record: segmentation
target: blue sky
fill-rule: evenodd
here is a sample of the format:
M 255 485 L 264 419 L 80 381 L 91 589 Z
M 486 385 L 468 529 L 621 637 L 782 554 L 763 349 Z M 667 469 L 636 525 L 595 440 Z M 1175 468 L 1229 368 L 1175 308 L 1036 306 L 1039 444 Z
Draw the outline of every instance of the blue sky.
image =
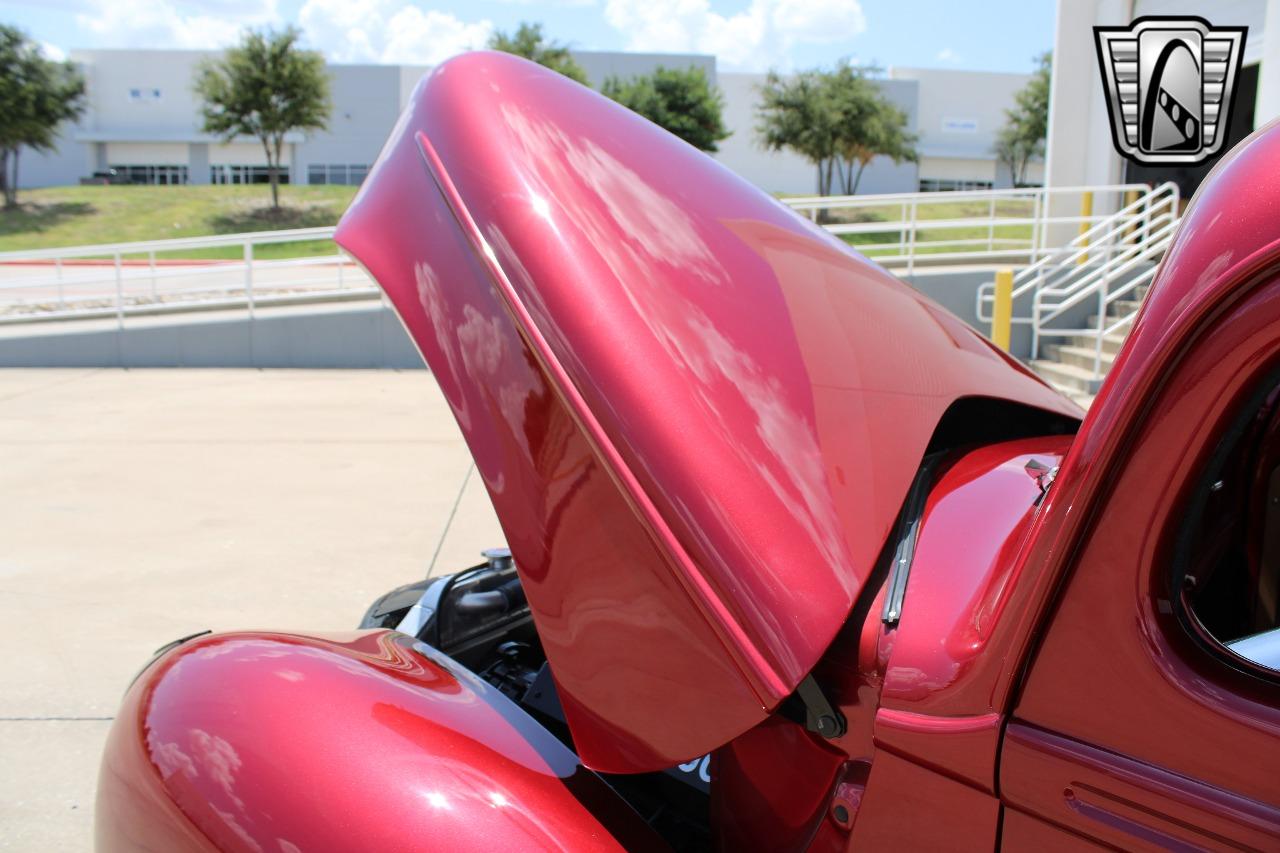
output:
M 582 49 L 714 53 L 722 70 L 790 69 L 830 64 L 844 56 L 877 64 L 1023 72 L 1031 70 L 1033 57 L 1053 45 L 1054 0 L 997 0 L 991 3 L 938 0 L 750 0 L 733 3 L 720 0 L 493 0 L 202 0 L 7 0 L 0 9 L 0 21 L 19 25 L 56 55 L 78 48 L 213 48 L 232 42 L 242 27 L 293 23 L 303 28 L 309 45 L 325 52 L 334 61 L 430 64 L 482 43 L 491 31 L 512 29 L 522 20 L 543 22 L 548 35 Z

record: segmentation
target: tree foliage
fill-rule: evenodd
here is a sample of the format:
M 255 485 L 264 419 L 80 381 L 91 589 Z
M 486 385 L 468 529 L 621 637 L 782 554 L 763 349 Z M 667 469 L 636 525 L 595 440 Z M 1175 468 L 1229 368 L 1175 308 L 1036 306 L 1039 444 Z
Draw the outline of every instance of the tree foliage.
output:
M 711 85 L 703 68 L 672 69 L 659 66 L 652 74 L 637 76 L 623 80 L 616 77 L 606 79 L 601 90 L 604 95 L 627 107 L 703 151 L 717 151 L 717 143 L 730 135 L 723 123 L 723 96 L 719 89 Z
M 864 169 L 878 156 L 886 156 L 896 163 L 917 161 L 916 134 L 909 132 L 907 115 L 886 98 L 871 76 L 878 70 L 842 62 L 834 70 L 806 70 L 787 77 L 771 70 L 760 90 L 761 100 L 757 110 L 757 132 L 760 142 L 769 150 L 791 149 L 816 165 L 819 194 L 828 195 L 835 189 L 847 194 L 856 194 Z
M 836 177 L 844 194 L 856 194 L 864 169 L 878 156 L 886 156 L 896 164 L 918 161 L 918 154 L 915 146 L 919 136 L 907 130 L 907 114 L 887 99 L 869 76 L 875 69 L 854 67 L 842 62 L 828 77 L 829 97 L 837 113 L 835 149 Z
M 493 50 L 510 53 L 532 61 L 544 66 L 584 85 L 588 83 L 585 71 L 572 57 L 567 46 L 544 38 L 541 23 L 521 22 L 513 35 L 500 31 L 494 31 L 488 42 L 488 47 Z
M 818 191 L 825 195 L 830 193 L 836 143 L 838 117 L 827 101 L 825 74 L 816 70 L 801 71 L 787 78 L 771 70 L 760 88 L 760 102 L 757 108 L 757 136 L 767 150 L 791 149 L 816 165 L 818 174 Z
M 43 56 L 38 46 L 17 28 L 0 24 L 0 188 L 3 192 L 5 208 L 13 208 L 17 203 L 18 167 L 19 152 L 23 146 L 45 152 L 55 146 L 60 125 L 76 119 L 83 113 L 86 88 L 82 74 L 71 63 L 50 61 Z
M 266 154 L 273 210 L 279 210 L 279 174 L 284 138 L 289 132 L 307 132 L 326 128 L 331 111 L 330 82 L 322 54 L 298 48 L 299 30 L 291 27 L 282 30 L 246 31 L 240 44 L 227 50 L 221 59 L 206 62 L 199 68 L 194 89 L 203 102 L 201 110 L 204 130 L 229 141 L 237 136 L 251 136 L 260 140 Z
M 1047 52 L 1037 57 L 1038 67 L 1024 88 L 1016 93 L 1014 107 L 1005 111 L 1006 120 L 998 135 L 993 149 L 999 161 L 1009 167 L 1015 186 L 1026 184 L 1028 166 L 1032 160 L 1044 156 L 1047 127 L 1052 61 L 1051 54 Z

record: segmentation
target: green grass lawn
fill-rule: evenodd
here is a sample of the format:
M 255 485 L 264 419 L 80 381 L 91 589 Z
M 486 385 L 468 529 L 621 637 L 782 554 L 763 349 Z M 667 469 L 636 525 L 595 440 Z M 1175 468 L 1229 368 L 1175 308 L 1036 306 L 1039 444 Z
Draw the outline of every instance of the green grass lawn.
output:
M 0 212 L 0 251 L 9 251 L 334 225 L 355 194 L 355 186 L 287 186 L 281 188 L 282 214 L 274 217 L 269 211 L 269 188 L 265 185 L 241 186 L 75 186 L 22 191 L 19 210 Z M 988 201 L 946 201 L 946 193 L 938 193 L 938 200 L 919 205 L 919 221 L 989 216 Z M 280 258 L 335 254 L 336 248 L 332 241 L 323 240 L 255 247 L 256 258 Z M 896 222 L 904 218 L 900 204 L 833 212 L 832 222 Z M 916 239 L 921 243 L 944 240 L 985 239 L 989 228 L 984 224 L 960 228 L 920 229 Z M 164 253 L 158 259 L 240 258 L 243 251 L 237 247 L 215 248 Z M 1031 201 L 1001 200 L 996 203 L 997 217 L 1029 217 L 1033 211 Z M 897 230 L 841 236 L 856 247 L 898 240 Z M 1031 225 L 997 225 L 995 237 L 1030 240 Z M 984 250 L 985 244 L 971 247 L 919 246 L 918 252 Z M 897 252 L 893 250 L 868 249 L 869 256 Z
M 137 241 L 331 225 L 335 224 L 355 193 L 355 186 L 286 186 L 281 188 L 282 214 L 271 216 L 269 188 L 265 185 L 242 186 L 74 186 L 21 191 L 19 210 L 0 210 L 0 251 L 5 251 Z M 331 240 L 255 247 L 256 257 L 275 258 L 327 254 L 337 251 Z M 243 254 L 239 248 L 227 247 L 162 254 L 160 258 L 236 258 Z
M 1001 249 L 1000 239 L 1019 241 L 1024 244 L 1032 238 L 1032 226 L 1028 224 L 996 225 L 992 234 L 987 223 L 939 228 L 918 227 L 916 234 L 917 254 L 987 251 L 986 242 L 969 246 L 927 245 L 944 241 L 977 240 L 985 241 L 989 235 L 996 239 L 995 248 Z M 946 201 L 946 193 L 937 193 L 938 200 L 919 203 L 916 220 L 923 225 L 931 220 L 959 220 L 971 218 L 984 219 L 992 215 L 990 202 L 976 200 Z M 910 221 L 910 210 L 904 211 L 900 204 L 860 208 L 848 211 L 833 210 L 832 222 L 895 222 Z M 898 248 L 861 248 L 869 245 L 898 242 L 901 231 L 895 230 L 840 235 L 841 239 L 872 257 L 899 254 Z M 1004 199 L 996 201 L 994 213 L 998 223 L 1001 218 L 1030 218 L 1034 213 L 1032 201 L 1016 199 Z

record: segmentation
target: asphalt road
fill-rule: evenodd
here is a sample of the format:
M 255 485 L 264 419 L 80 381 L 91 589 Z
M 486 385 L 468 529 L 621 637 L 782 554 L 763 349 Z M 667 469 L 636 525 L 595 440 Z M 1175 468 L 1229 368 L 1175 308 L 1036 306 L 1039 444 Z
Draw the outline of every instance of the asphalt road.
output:
M 100 751 L 122 691 L 154 649 L 174 638 L 207 628 L 342 629 L 353 627 L 369 602 L 386 589 L 425 575 L 437 550 L 436 573 L 477 563 L 479 550 L 504 540 L 459 432 L 430 374 L 424 371 L 88 370 L 0 370 L 0 850 L 91 850 L 93 801 Z

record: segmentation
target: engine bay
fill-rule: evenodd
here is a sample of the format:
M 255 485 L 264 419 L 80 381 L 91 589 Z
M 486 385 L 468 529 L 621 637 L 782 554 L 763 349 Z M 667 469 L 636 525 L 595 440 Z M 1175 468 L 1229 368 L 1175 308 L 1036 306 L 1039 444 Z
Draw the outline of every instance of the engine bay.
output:
M 429 578 L 393 589 L 373 602 L 358 627 L 393 629 L 409 635 L 451 657 L 508 697 L 573 751 L 574 747 L 551 672 L 509 550 L 497 547 L 483 552 L 484 562 L 453 574 Z M 658 832 L 676 851 L 698 851 L 711 849 L 709 806 L 712 773 L 710 754 L 653 774 L 598 774 Z

